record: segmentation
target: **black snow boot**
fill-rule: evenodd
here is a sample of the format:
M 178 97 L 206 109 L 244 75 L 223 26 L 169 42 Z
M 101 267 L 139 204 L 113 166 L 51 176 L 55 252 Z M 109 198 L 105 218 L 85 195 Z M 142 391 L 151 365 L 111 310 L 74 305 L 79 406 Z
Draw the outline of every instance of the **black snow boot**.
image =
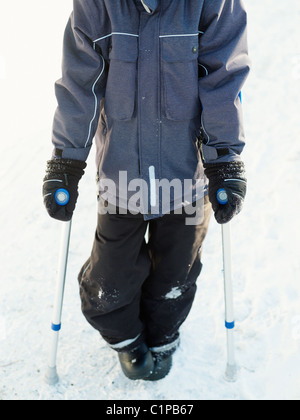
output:
M 144 342 L 137 347 L 132 350 L 123 352 L 118 352 L 119 359 L 123 373 L 125 374 L 125 376 L 132 380 L 146 379 L 148 377 L 153 373 L 154 369 L 154 362 L 153 357 L 151 352 Z
M 146 378 L 145 379 L 145 380 L 150 381 L 156 381 L 160 380 L 164 378 L 170 373 L 172 366 L 172 354 L 168 353 L 152 353 L 154 362 L 154 369 L 152 374 Z

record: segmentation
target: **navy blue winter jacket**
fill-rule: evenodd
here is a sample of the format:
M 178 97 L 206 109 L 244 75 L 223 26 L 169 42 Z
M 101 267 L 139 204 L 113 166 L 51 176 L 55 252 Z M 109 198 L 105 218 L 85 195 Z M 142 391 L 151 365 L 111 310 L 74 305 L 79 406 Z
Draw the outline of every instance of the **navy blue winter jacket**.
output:
M 74 8 L 65 32 L 62 77 L 56 84 L 56 93 L 58 105 L 54 120 L 53 130 L 54 156 L 85 161 L 89 154 L 94 137 L 97 149 L 97 169 L 100 193 L 104 194 L 103 181 L 112 180 L 116 186 L 107 191 L 106 198 L 122 206 L 127 205 L 135 180 L 143 180 L 145 186 L 143 211 L 146 219 L 153 217 L 153 206 L 158 205 L 160 201 L 153 203 L 153 191 L 156 181 L 166 180 L 170 182 L 192 180 L 192 198 L 170 196 L 170 209 L 200 198 L 196 185 L 204 181 L 202 159 L 208 163 L 238 161 L 245 144 L 242 117 L 242 107 L 239 95 L 250 69 L 247 45 L 247 18 L 242 0 L 142 0 L 74 0 Z M 160 209 L 159 214 L 165 213 Z

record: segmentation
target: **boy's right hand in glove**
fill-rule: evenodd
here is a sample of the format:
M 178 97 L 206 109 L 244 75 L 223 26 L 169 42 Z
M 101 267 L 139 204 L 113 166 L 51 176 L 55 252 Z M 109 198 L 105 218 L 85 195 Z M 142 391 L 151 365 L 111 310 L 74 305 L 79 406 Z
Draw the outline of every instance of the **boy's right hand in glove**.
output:
M 246 194 L 247 186 L 247 181 L 245 175 L 245 168 L 243 162 L 229 162 L 231 163 L 208 164 L 204 164 L 205 172 L 206 175 L 209 180 L 209 198 L 212 204 L 213 210 L 215 214 L 215 219 L 220 225 L 228 222 L 241 211 Z M 217 197 L 219 190 L 225 190 L 228 200 L 226 204 L 220 204 Z
M 86 163 L 81 161 L 69 159 L 61 159 L 55 158 L 47 162 L 46 173 L 43 185 L 43 195 L 45 207 L 52 218 L 62 221 L 67 221 L 71 220 L 76 204 L 78 196 L 78 184 L 84 173 L 84 169 L 86 168 Z M 60 188 L 68 191 L 69 195 L 69 202 L 65 205 L 58 205 L 54 195 Z

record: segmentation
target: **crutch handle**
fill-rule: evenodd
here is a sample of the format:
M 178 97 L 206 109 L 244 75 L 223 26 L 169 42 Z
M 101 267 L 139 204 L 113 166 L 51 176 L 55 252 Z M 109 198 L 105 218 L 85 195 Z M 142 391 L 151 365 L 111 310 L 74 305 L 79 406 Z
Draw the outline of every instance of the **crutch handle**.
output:
M 217 198 L 218 202 L 222 205 L 226 205 L 228 202 L 228 195 L 225 189 L 223 188 L 222 188 L 217 191 Z
M 54 196 L 55 200 L 58 205 L 63 206 L 67 205 L 70 199 L 70 195 L 68 191 L 66 189 L 62 188 L 56 191 Z

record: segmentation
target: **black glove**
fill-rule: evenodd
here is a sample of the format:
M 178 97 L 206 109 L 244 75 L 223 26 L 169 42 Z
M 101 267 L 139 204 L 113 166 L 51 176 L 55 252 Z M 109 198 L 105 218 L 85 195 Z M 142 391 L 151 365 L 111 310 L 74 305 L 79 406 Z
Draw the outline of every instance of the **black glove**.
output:
M 46 173 L 43 185 L 43 194 L 45 207 L 52 218 L 62 221 L 67 221 L 71 220 L 74 211 L 78 196 L 78 184 L 84 173 L 84 169 L 86 168 L 86 163 L 81 161 L 69 159 L 53 159 L 47 162 Z M 64 189 L 68 191 L 69 195 L 69 202 L 65 205 L 58 205 L 55 198 L 55 193 L 60 189 Z
M 212 204 L 213 210 L 215 214 L 215 219 L 220 225 L 228 222 L 241 211 L 246 194 L 247 186 L 247 181 L 245 177 L 245 168 L 243 162 L 229 162 L 231 163 L 208 164 L 204 164 L 205 172 L 206 175 L 209 180 L 209 198 Z M 220 189 L 224 189 L 227 195 L 228 200 L 226 204 L 220 204 L 217 197 Z

